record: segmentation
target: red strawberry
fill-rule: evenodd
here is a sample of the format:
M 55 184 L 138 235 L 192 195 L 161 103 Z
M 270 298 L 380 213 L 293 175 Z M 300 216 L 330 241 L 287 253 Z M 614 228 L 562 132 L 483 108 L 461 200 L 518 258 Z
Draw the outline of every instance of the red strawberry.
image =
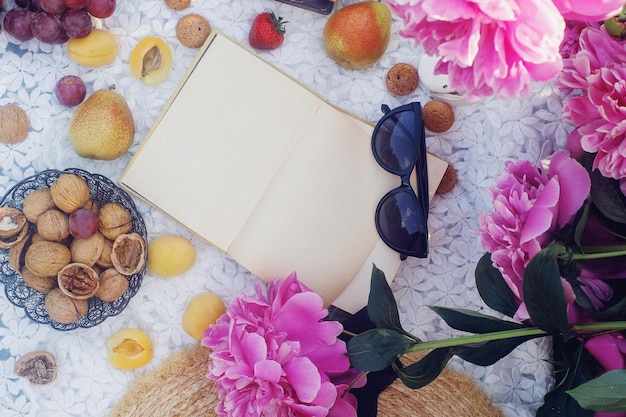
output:
M 249 44 L 254 48 L 264 50 L 270 50 L 278 48 L 283 43 L 285 30 L 284 24 L 288 22 L 282 20 L 282 17 L 276 17 L 272 11 L 259 14 L 253 21 L 249 35 Z

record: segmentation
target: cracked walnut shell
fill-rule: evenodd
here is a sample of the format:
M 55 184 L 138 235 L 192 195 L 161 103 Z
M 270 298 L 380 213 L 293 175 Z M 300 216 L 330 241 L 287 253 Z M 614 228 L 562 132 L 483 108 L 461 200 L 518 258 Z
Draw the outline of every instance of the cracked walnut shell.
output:
M 27 219 L 20 209 L 9 207 L 0 207 L 0 241 L 6 245 L 5 247 L 7 247 L 18 242 L 19 237 L 25 228 L 27 228 Z
M 123 234 L 117 237 L 114 242 L 112 248 L 111 259 L 116 270 L 125 275 L 132 275 L 139 272 L 144 268 L 146 256 L 146 245 L 142 236 L 137 233 L 131 233 L 129 234 Z
M 50 185 L 51 196 L 56 206 L 64 212 L 69 214 L 77 209 L 82 207 L 87 203 L 90 198 L 89 188 L 86 180 L 78 175 L 70 173 L 63 173 Z
M 38 350 L 26 354 L 19 358 L 15 363 L 14 372 L 16 376 L 24 377 L 34 384 L 41 385 L 45 385 L 53 382 L 57 376 L 57 369 L 54 356 L 48 352 L 42 350 Z
M 86 299 L 96 294 L 99 288 L 99 277 L 95 270 L 86 264 L 78 263 L 70 263 L 60 270 L 58 274 L 58 286 L 65 295 L 75 299 Z

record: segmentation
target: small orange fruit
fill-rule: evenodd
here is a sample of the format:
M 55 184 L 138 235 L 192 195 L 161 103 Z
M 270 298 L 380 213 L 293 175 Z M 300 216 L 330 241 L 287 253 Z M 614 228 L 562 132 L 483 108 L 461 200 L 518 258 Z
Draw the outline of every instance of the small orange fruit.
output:
M 118 368 L 124 370 L 130 370 L 139 368 L 145 365 L 152 359 L 153 353 L 152 344 L 147 334 L 139 329 L 131 328 L 123 328 L 115 333 L 107 340 L 106 345 L 108 352 L 108 358 L 111 363 Z
M 193 297 L 188 303 L 184 312 L 183 319 L 183 329 L 191 336 L 198 340 L 202 339 L 204 332 L 211 324 L 215 324 L 217 320 L 225 311 L 225 305 L 221 298 L 216 294 L 212 292 L 202 292 Z
M 153 36 L 149 36 L 140 40 L 131 53 L 129 59 L 130 69 L 132 74 L 148 85 L 153 86 L 162 82 L 167 75 L 172 65 L 172 54 L 171 49 L 167 43 L 160 38 Z

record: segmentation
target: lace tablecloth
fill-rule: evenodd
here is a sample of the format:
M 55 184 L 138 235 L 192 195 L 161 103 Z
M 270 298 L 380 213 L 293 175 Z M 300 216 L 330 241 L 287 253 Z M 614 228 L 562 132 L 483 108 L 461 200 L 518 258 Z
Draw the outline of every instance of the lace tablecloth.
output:
M 63 45 L 44 45 L 35 40 L 17 44 L 3 31 L 0 35 L 0 105 L 15 103 L 27 111 L 32 125 L 27 140 L 15 146 L 0 145 L 0 194 L 21 180 L 46 169 L 75 167 L 106 176 L 116 181 L 198 51 L 181 45 L 175 35 L 175 26 L 182 15 L 193 12 L 206 16 L 212 26 L 246 45 L 250 24 L 256 14 L 272 8 L 288 22 L 285 42 L 279 49 L 258 55 L 293 75 L 335 104 L 374 123 L 381 115 L 381 102 L 393 107 L 416 100 L 424 103 L 432 99 L 422 85 L 410 96 L 395 97 L 385 89 L 384 76 L 393 64 L 404 61 L 417 66 L 422 49 L 397 34 L 402 22 L 394 18 L 389 46 L 383 58 L 372 68 L 355 71 L 343 69 L 328 57 L 322 47 L 322 30 L 328 17 L 271 0 L 193 0 L 190 7 L 179 13 L 168 8 L 163 0 L 119 1 L 114 15 L 100 23 L 116 35 L 120 43 L 120 54 L 111 66 L 91 69 L 76 65 L 68 56 Z M 137 201 L 151 238 L 167 233 L 179 234 L 190 238 L 198 251 L 197 263 L 184 275 L 167 279 L 146 274 L 140 290 L 120 316 L 109 318 L 97 327 L 61 332 L 29 320 L 23 311 L 0 295 L 0 416 L 105 416 L 137 376 L 155 368 L 167 355 L 195 341 L 182 330 L 181 321 L 185 303 L 200 290 L 212 290 L 229 302 L 238 292 L 250 290 L 257 279 L 233 261 L 146 205 Z M 409 259 L 403 263 L 392 285 L 405 328 L 424 340 L 445 338 L 455 334 L 427 306 L 434 305 L 486 310 L 475 288 L 474 267 L 483 253 L 475 233 L 478 215 L 492 209 L 487 191 L 506 160 L 524 158 L 538 162 L 563 145 L 571 126 L 561 118 L 562 98 L 551 84 L 534 85 L 530 97 L 507 101 L 492 98 L 455 109 L 456 121 L 450 132 L 427 135 L 427 148 L 449 162 L 458 171 L 459 182 L 452 192 L 433 198 L 429 220 L 431 251 L 428 260 Z M 87 84 L 88 93 L 114 84 L 127 101 L 135 116 L 137 135 L 129 153 L 114 161 L 96 161 L 79 158 L 68 145 L 67 126 L 74 110 L 61 106 L 52 93 L 57 79 L 68 74 L 80 75 Z M 455 359 L 450 365 L 472 375 L 508 416 L 533 417 L 551 383 L 548 341 L 536 340 L 525 343 L 496 365 L 481 368 Z M 149 34 L 165 39 L 173 50 L 174 66 L 162 85 L 148 87 L 131 75 L 128 63 L 129 53 L 138 41 Z M 149 333 L 154 345 L 154 357 L 150 364 L 136 371 L 119 371 L 108 362 L 104 343 L 111 334 L 122 327 L 138 327 Z M 13 375 L 16 358 L 39 348 L 52 352 L 58 361 L 58 378 L 52 385 L 39 387 Z M 13 7 L 13 1 L 4 1 L 5 6 Z

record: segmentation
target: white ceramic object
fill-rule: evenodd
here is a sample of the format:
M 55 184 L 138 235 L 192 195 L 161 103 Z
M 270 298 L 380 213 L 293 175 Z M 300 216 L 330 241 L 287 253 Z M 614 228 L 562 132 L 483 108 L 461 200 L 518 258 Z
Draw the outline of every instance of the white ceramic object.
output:
M 428 89 L 433 97 L 444 101 L 453 106 L 457 106 L 469 104 L 466 96 L 464 93 L 460 93 L 453 89 L 450 85 L 449 77 L 445 74 L 434 74 L 435 67 L 440 58 L 441 57 L 424 54 L 420 59 L 418 66 L 418 73 L 420 82 Z

